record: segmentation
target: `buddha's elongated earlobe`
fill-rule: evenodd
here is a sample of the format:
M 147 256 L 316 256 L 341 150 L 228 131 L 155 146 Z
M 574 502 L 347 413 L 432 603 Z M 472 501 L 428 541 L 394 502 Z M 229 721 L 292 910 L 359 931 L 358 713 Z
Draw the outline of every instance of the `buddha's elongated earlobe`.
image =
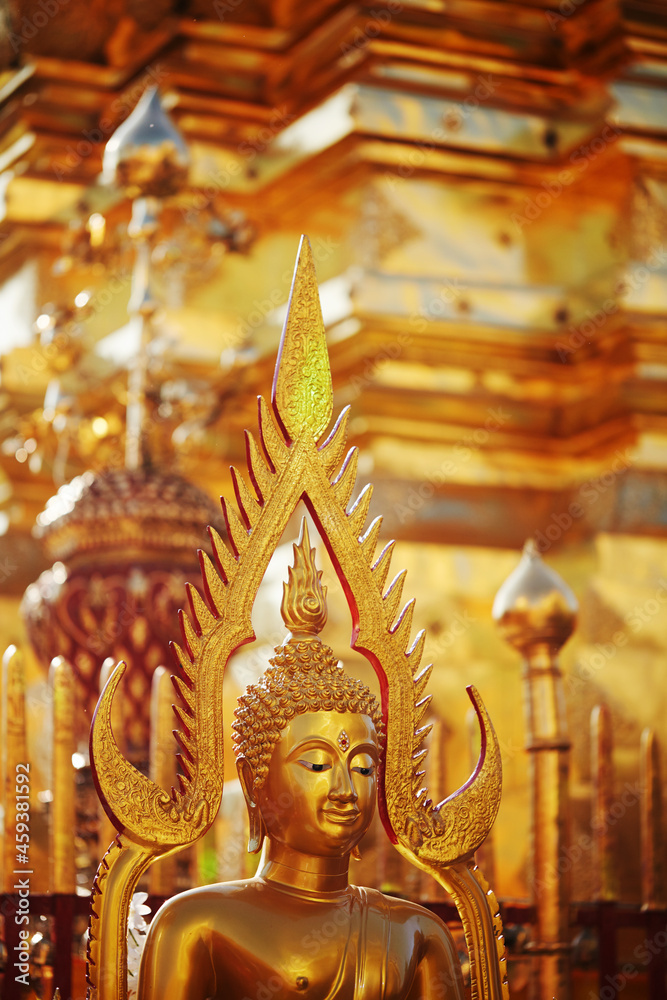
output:
M 351 852 L 352 858 L 357 861 L 361 861 L 361 854 L 359 846 L 355 845 Z
M 239 779 L 245 800 L 248 814 L 249 826 L 248 853 L 257 853 L 261 850 L 266 833 L 266 828 L 261 813 L 254 786 L 254 775 L 250 764 L 245 757 L 240 757 L 237 761 L 237 768 Z
M 258 853 L 262 847 L 266 833 L 264 822 L 258 805 L 255 805 L 248 809 L 249 823 L 248 853 Z

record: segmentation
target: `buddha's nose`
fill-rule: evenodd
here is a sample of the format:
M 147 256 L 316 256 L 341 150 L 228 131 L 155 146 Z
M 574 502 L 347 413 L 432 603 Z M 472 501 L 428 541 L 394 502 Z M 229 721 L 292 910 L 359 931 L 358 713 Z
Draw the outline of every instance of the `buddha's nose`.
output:
M 347 768 L 340 762 L 333 765 L 332 783 L 328 798 L 346 802 L 354 802 L 358 797 Z

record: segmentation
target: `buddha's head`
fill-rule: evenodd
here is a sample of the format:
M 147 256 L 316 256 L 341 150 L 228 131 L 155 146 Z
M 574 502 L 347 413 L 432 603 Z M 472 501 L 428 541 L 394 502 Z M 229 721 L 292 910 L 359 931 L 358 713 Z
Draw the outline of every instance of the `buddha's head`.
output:
M 240 697 L 233 725 L 237 765 L 250 819 L 249 850 L 258 851 L 265 835 L 303 853 L 340 857 L 355 848 L 372 819 L 376 796 L 376 774 L 383 732 L 381 710 L 369 687 L 345 673 L 331 649 L 316 636 L 326 620 L 325 589 L 321 585 L 305 523 L 283 595 L 282 615 L 291 633 L 283 645 L 276 648 L 268 670 Z

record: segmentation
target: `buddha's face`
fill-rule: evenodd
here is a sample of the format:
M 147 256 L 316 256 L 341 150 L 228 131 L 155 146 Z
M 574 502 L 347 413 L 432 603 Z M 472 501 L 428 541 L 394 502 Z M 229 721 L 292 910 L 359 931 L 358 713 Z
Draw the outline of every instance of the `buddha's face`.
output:
M 376 798 L 376 773 L 378 761 L 378 741 L 372 720 L 365 715 L 332 711 L 307 713 L 294 717 L 285 729 L 273 752 L 266 781 L 258 794 L 258 803 L 269 838 L 303 853 L 338 858 L 351 851 L 360 840 L 372 820 Z

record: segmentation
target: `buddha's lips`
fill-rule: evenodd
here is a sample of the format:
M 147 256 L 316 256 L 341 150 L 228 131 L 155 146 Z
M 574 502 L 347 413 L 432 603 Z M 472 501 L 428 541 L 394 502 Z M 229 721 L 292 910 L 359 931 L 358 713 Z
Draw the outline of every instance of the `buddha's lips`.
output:
M 350 824 L 354 823 L 360 815 L 360 810 L 350 810 L 342 811 L 330 809 L 324 809 L 323 812 L 330 820 L 337 823 Z

